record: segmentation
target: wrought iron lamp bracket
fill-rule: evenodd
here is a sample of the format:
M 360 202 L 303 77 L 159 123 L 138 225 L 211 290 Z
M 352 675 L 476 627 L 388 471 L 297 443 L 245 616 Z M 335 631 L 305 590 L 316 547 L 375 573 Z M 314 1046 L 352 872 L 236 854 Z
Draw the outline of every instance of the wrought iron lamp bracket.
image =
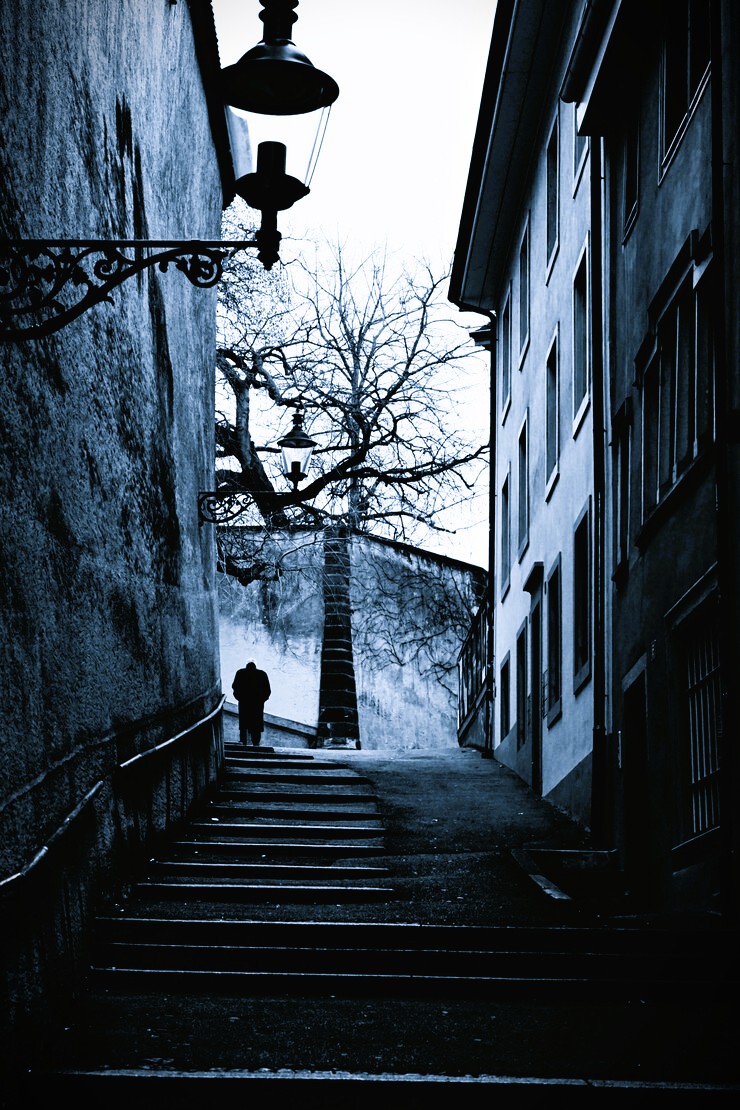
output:
M 242 249 L 259 248 L 261 258 L 266 246 L 259 232 L 254 240 L 223 241 L 121 240 L 0 240 L 0 342 L 45 337 L 58 331 L 100 302 L 112 302 L 111 291 L 128 279 L 153 266 L 165 273 L 171 265 L 183 274 L 196 288 L 210 288 L 221 280 L 225 260 Z
M 245 491 L 205 491 L 198 494 L 198 514 L 199 524 L 209 523 L 222 524 L 235 519 L 244 514 L 253 503 L 252 498 Z

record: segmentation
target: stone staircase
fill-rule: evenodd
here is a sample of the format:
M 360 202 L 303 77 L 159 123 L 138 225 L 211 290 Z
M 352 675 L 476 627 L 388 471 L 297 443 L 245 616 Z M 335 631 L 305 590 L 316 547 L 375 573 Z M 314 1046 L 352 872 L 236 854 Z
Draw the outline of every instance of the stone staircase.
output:
M 722 1058 L 723 1021 L 735 998 L 726 969 L 737 964 L 720 935 L 701 938 L 683 931 L 420 924 L 390 919 L 388 912 L 403 895 L 393 871 L 384 864 L 385 841 L 379 803 L 369 782 L 350 767 L 308 753 L 245 749 L 226 743 L 226 771 L 218 793 L 196 813 L 180 836 L 155 855 L 123 904 L 98 916 L 87 991 L 58 1040 L 47 1047 L 16 1105 L 39 1106 L 51 1095 L 74 1098 L 78 1106 L 135 1100 L 141 1110 L 176 1096 L 179 1107 L 199 1106 L 208 1095 L 299 1098 L 304 1106 L 374 1105 L 379 1098 L 429 1098 L 445 1082 L 471 1107 L 490 1103 L 491 1089 L 526 1095 L 561 1092 L 593 1099 L 602 1090 L 634 1100 L 636 1088 L 709 1094 L 730 1090 L 725 1063 L 712 1082 L 666 1084 L 664 1055 L 684 1036 L 694 1052 L 706 1039 Z M 614 1055 L 621 1037 L 635 1043 L 633 1056 Z M 657 1056 L 654 1075 L 641 1072 L 642 1060 Z
M 317 758 L 227 744 L 227 771 L 218 794 L 188 825 L 185 834 L 149 863 L 148 873 L 136 882 L 131 901 L 137 912 L 148 904 L 168 899 L 191 907 L 206 902 L 228 902 L 242 905 L 267 904 L 274 909 L 286 904 L 344 904 L 387 900 L 394 896 L 387 869 L 369 862 L 384 852 L 383 831 L 376 800 L 365 780 L 358 774 Z M 352 865 L 336 863 L 349 857 Z

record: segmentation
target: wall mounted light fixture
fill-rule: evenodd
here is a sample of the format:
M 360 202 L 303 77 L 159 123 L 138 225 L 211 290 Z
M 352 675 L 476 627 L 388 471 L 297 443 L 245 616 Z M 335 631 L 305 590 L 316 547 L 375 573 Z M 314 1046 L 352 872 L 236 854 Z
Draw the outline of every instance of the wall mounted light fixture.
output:
M 310 459 L 316 442 L 308 436 L 303 427 L 303 411 L 300 403 L 288 402 L 296 407 L 291 430 L 283 437 L 277 441 L 277 446 L 256 448 L 259 452 L 282 453 L 282 472 L 296 490 L 302 480 L 306 478 Z M 253 503 L 252 499 L 246 491 L 225 487 L 219 490 L 201 492 L 198 496 L 198 509 L 199 523 L 210 523 L 223 524 L 235 519 L 248 511 Z
M 285 173 L 285 144 L 267 141 L 259 146 L 256 172 L 240 177 L 234 187 L 249 205 L 262 212 L 262 224 L 252 241 L 49 239 L 0 239 L 0 343 L 47 336 L 59 330 L 98 303 L 112 301 L 111 290 L 144 270 L 157 266 L 164 273 L 172 266 L 198 288 L 209 288 L 220 281 L 225 260 L 235 252 L 254 247 L 267 270 L 277 261 L 281 236 L 277 229 L 277 214 L 310 192 L 307 184 Z M 299 0 L 261 0 L 264 39 L 235 64 L 222 70 L 223 93 L 226 104 L 263 115 L 288 116 L 327 110 L 339 94 L 334 80 L 315 68 L 289 39 Z M 315 152 L 310 161 L 315 168 Z
M 328 119 L 328 113 L 339 93 L 338 85 L 329 75 L 317 69 L 295 45 L 291 37 L 298 0 L 260 0 L 264 10 L 259 14 L 264 26 L 263 39 L 236 63 L 223 69 L 221 73 L 224 101 L 233 108 L 246 113 L 251 135 L 261 122 L 253 117 L 271 116 L 270 127 L 274 132 L 276 118 L 320 115 L 302 128 L 310 143 L 310 152 L 302 179 L 285 173 L 287 144 L 272 138 L 257 145 L 257 170 L 236 180 L 235 189 L 248 205 L 262 212 L 262 225 L 256 236 L 260 242 L 260 258 L 268 269 L 277 259 L 281 235 L 277 230 L 277 211 L 283 211 L 308 194 Z
M 295 489 L 306 476 L 313 449 L 317 444 L 306 433 L 303 428 L 303 412 L 299 406 L 293 418 L 293 426 L 290 432 L 284 437 L 277 441 L 282 452 L 283 466 L 283 472 Z

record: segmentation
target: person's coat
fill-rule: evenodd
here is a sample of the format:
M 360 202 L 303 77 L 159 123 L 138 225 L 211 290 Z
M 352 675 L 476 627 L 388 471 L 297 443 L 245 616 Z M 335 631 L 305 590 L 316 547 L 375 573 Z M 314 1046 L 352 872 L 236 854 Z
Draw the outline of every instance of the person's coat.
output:
M 271 689 L 268 674 L 251 663 L 236 672 L 232 686 L 232 690 L 239 706 L 240 715 L 250 732 L 261 734 L 264 727 L 264 705 L 271 695 Z

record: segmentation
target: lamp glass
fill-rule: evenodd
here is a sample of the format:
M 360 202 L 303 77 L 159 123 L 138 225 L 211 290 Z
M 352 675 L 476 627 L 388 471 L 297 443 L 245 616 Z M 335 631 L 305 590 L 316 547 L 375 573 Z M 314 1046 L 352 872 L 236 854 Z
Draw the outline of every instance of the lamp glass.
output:
M 256 168 L 257 154 L 260 143 L 268 141 L 282 143 L 286 149 L 286 159 L 285 172 L 310 188 L 311 181 L 331 109 L 324 109 L 309 116 L 267 117 L 251 113 L 244 113 L 231 109 L 246 121 L 251 152 L 252 173 Z
M 289 479 L 293 475 L 297 475 L 299 480 L 305 477 L 313 450 L 313 444 L 306 446 L 296 446 L 283 444 L 281 449 L 283 464 L 283 472 Z

